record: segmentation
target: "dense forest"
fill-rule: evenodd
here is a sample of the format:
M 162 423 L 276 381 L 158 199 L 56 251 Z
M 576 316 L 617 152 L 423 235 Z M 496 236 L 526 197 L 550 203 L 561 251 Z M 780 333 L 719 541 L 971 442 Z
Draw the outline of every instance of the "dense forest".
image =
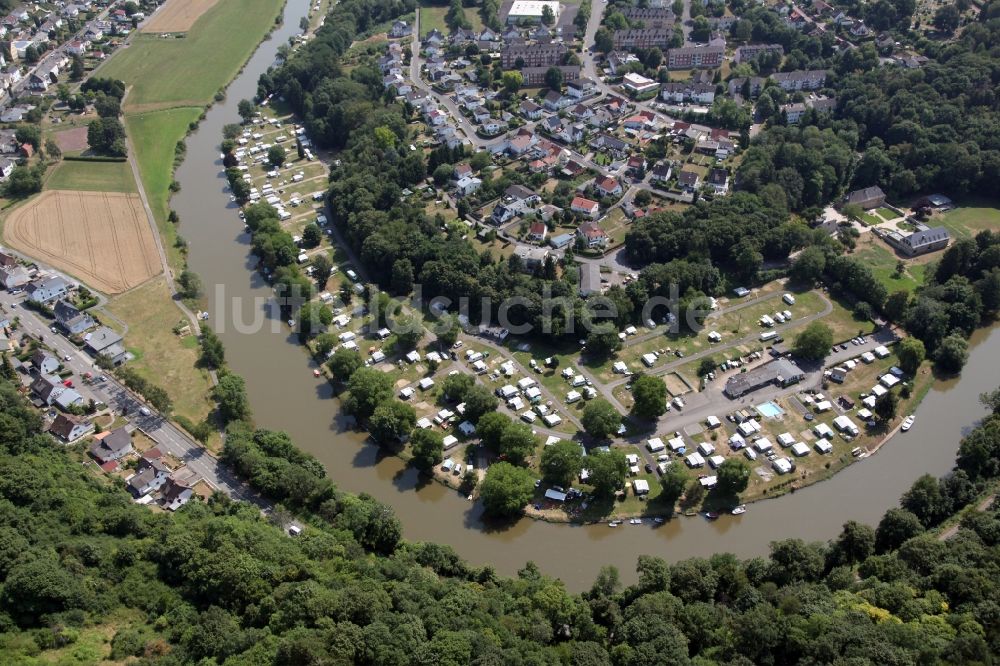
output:
M 207 502 L 191 502 L 173 515 L 135 505 L 126 491 L 76 462 L 84 446 L 68 451 L 39 432 L 40 420 L 8 383 L 0 383 L 0 662 L 15 664 L 47 663 L 62 654 L 62 663 L 95 663 L 104 654 L 139 664 L 498 664 L 846 664 L 991 663 L 1000 651 L 1000 510 L 967 513 L 954 537 L 941 541 L 932 530 L 985 492 L 1000 476 L 1000 393 L 984 397 L 994 413 L 962 440 L 956 470 L 944 479 L 920 478 L 876 528 L 851 522 L 828 544 L 788 540 L 772 543 L 769 557 L 742 561 L 726 553 L 669 564 L 658 557 L 638 557 L 636 584 L 623 586 L 614 567 L 605 568 L 586 592 L 573 594 L 528 562 L 513 579 L 462 562 L 448 546 L 401 541 L 392 510 L 368 498 L 343 494 L 281 433 L 230 429 L 239 454 L 227 453 L 240 470 L 302 510 L 307 527 L 301 537 L 289 537 L 278 527 L 290 518 L 281 504 L 265 519 L 255 507 L 215 495 Z M 87 639 L 96 633 L 106 636 L 110 644 Z M 295 488 L 309 488 L 306 497 L 294 497 Z

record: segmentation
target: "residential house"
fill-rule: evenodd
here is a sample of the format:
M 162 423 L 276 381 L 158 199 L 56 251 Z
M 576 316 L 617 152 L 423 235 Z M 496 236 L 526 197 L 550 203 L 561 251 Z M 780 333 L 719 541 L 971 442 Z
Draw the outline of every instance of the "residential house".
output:
M 120 427 L 110 432 L 101 433 L 96 436 L 97 441 L 90 448 L 90 454 L 101 463 L 105 463 L 119 460 L 133 451 L 131 436 L 125 427 Z
M 577 99 L 581 99 L 595 92 L 596 90 L 596 84 L 592 79 L 586 78 L 582 78 L 578 77 L 572 80 L 566 79 L 567 94 Z
M 585 298 L 591 295 L 603 292 L 602 283 L 600 272 L 600 264 L 593 262 L 590 262 L 580 265 L 579 270 L 580 281 L 579 294 L 581 297 Z
M 127 480 L 126 484 L 129 490 L 137 499 L 157 490 L 165 484 L 170 474 L 170 470 L 157 458 L 150 458 L 143 456 L 139 461 L 135 474 Z
M 575 103 L 575 99 L 567 95 L 564 95 L 556 91 L 550 90 L 543 99 L 543 104 L 546 109 L 553 112 L 557 112 Z
M 626 67 L 639 61 L 638 57 L 634 54 L 623 51 L 613 51 L 607 55 L 608 68 L 614 76 L 623 72 Z
M 38 277 L 27 285 L 26 291 L 28 300 L 38 304 L 48 304 L 67 295 L 69 291 L 69 285 L 63 278 L 56 276 Z
M 39 374 L 46 375 L 55 374 L 61 365 L 59 360 L 54 356 L 42 350 L 38 350 L 31 356 L 31 365 L 37 370 Z
M 586 216 L 593 220 L 599 216 L 600 208 L 598 202 L 577 196 L 571 202 L 570 210 L 575 213 Z
M 161 502 L 163 507 L 172 511 L 176 511 L 190 500 L 193 495 L 193 489 L 185 483 L 176 479 L 168 478 L 161 493 Z
M 551 115 L 540 123 L 540 128 L 552 134 L 558 134 L 563 128 L 563 120 L 557 115 Z
M 594 221 L 586 221 L 577 228 L 577 237 L 582 238 L 587 248 L 593 248 L 604 247 L 607 243 L 609 238 L 606 232 Z
M 751 44 L 738 47 L 734 55 L 734 62 L 738 64 L 752 61 L 761 54 L 770 53 L 775 53 L 781 56 L 784 52 L 783 47 L 779 44 Z
M 49 433 L 67 443 L 72 443 L 87 435 L 93 433 L 95 429 L 94 425 L 90 420 L 83 417 L 79 417 L 69 414 L 59 413 L 54 420 L 49 429 Z
M 472 176 L 465 176 L 458 180 L 455 187 L 457 196 L 461 198 L 468 196 L 477 191 L 482 186 L 482 180 Z
M 648 165 L 645 157 L 641 154 L 637 154 L 630 157 L 626 165 L 628 172 L 634 176 L 639 177 L 645 173 Z
M 540 87 L 546 85 L 546 77 L 549 70 L 553 68 L 558 69 L 562 74 L 562 78 L 564 82 L 572 82 L 580 78 L 581 68 L 579 65 L 554 66 L 530 67 L 522 68 L 520 71 L 522 75 L 522 87 Z
M 16 162 L 8 158 L 0 158 L 0 181 L 6 181 L 10 176 L 16 166 Z
M 5 268 L 17 266 L 18 264 L 17 258 L 13 255 L 5 252 L 0 251 L 0 268 Z
M 0 283 L 6 289 L 11 291 L 19 289 L 28 283 L 30 279 L 27 269 L 21 266 L 14 266 L 0 268 Z
M 390 37 L 395 38 L 402 38 L 412 36 L 412 28 L 406 21 L 398 20 L 393 23 L 389 33 Z
M 662 162 L 654 165 L 650 175 L 651 182 L 659 184 L 665 184 L 671 179 L 672 170 L 669 164 L 663 163 Z
M 629 154 L 630 148 L 628 143 L 618 138 L 605 133 L 599 134 L 590 141 L 590 147 L 596 150 L 605 150 L 617 158 L 621 158 Z
M 598 195 L 602 197 L 617 196 L 624 192 L 621 183 L 616 179 L 610 177 L 606 177 L 601 179 L 595 184 L 595 188 Z
M 534 44 L 530 45 L 524 44 L 514 44 L 506 43 L 501 51 L 501 64 L 504 69 L 520 69 L 524 67 L 548 67 L 560 64 L 567 51 L 567 47 L 561 43 Z
M 641 7 L 626 7 L 621 10 L 622 15 L 628 20 L 630 24 L 635 24 L 640 22 L 647 28 L 653 28 L 657 29 L 672 28 L 676 20 L 674 13 L 670 9 L 663 7 L 654 7 L 642 8 Z
M 543 113 L 542 107 L 530 100 L 524 100 L 520 105 L 519 110 L 522 116 L 529 120 L 537 120 L 542 117 Z
M 667 59 L 667 65 L 669 69 L 717 68 L 722 65 L 725 49 L 720 46 L 694 46 L 669 49 Z
M 712 168 L 707 178 L 707 182 L 714 190 L 716 194 L 727 194 L 729 187 L 729 174 L 727 170 L 720 168 Z
M 446 38 L 438 29 L 434 28 L 429 32 L 427 36 L 423 38 L 422 43 L 425 46 L 440 47 L 445 44 Z
M 654 48 L 667 49 L 673 36 L 673 30 L 669 28 L 643 28 L 637 29 L 615 30 L 613 34 L 614 50 L 633 50 Z
M 744 96 L 744 93 L 748 93 L 750 98 L 755 98 L 760 95 L 767 80 L 762 77 L 738 77 L 730 80 L 727 85 L 727 92 L 731 97 Z
M 710 104 L 714 101 L 716 86 L 710 83 L 700 83 L 696 84 L 676 82 L 671 82 L 663 85 L 661 89 L 661 97 L 664 101 L 676 103 L 691 102 L 696 102 L 702 104 Z
M 910 257 L 917 256 L 946 248 L 950 241 L 950 235 L 947 229 L 943 227 L 935 227 L 916 231 L 908 235 L 904 236 L 896 232 L 891 232 L 884 237 L 887 242 L 902 253 Z
M 526 272 L 533 272 L 544 264 L 550 255 L 549 250 L 544 247 L 539 247 L 524 245 L 518 245 L 515 249 L 514 255 L 521 259 L 523 267 Z
M 544 242 L 548 234 L 548 227 L 543 221 L 534 221 L 530 226 L 527 239 L 538 242 Z
M 101 327 L 85 336 L 85 348 L 95 356 L 104 356 L 115 365 L 119 365 L 127 359 L 127 353 L 121 345 L 123 338 L 113 330 L 105 326 Z
M 816 90 L 821 88 L 826 84 L 827 72 L 824 70 L 798 70 L 790 72 L 778 72 L 771 75 L 771 77 L 784 91 Z
M 869 210 L 877 208 L 885 203 L 886 196 L 879 186 L 872 186 L 851 192 L 843 198 L 842 205 L 846 205 L 851 204 L 859 206 L 865 210 Z
M 634 130 L 640 130 L 651 125 L 654 120 L 653 114 L 647 111 L 642 111 L 622 121 L 623 128 Z
M 692 192 L 696 190 L 700 182 L 700 176 L 696 173 L 691 171 L 681 170 L 678 174 L 678 183 L 685 191 Z
M 782 105 L 778 108 L 785 114 L 788 125 L 794 125 L 799 123 L 804 115 L 810 110 L 814 111 L 818 114 L 832 113 L 836 109 L 837 103 L 836 98 L 818 97 L 812 96 L 804 102 L 787 104 Z
M 595 113 L 593 108 L 584 104 L 578 104 L 569 109 L 568 113 L 570 117 L 577 121 L 585 121 L 594 117 Z

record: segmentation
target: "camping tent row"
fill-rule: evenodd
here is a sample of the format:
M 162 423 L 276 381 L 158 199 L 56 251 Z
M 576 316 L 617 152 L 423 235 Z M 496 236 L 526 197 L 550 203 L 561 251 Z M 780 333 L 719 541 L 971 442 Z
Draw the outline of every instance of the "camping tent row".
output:
M 699 443 L 698 447 L 698 452 L 705 456 L 710 456 L 715 453 L 715 449 L 714 445 L 707 441 Z

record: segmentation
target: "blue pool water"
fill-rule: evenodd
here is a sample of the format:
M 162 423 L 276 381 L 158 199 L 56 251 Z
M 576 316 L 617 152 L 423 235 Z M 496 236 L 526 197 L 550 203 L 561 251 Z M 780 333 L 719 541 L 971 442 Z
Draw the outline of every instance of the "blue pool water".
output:
M 770 401 L 754 407 L 764 418 L 775 418 L 783 415 L 784 413 L 782 409 L 775 403 Z

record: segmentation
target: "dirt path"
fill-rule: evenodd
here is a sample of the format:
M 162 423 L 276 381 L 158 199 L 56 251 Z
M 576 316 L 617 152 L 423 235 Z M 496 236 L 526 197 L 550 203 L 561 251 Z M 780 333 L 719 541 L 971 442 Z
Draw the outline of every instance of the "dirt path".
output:
M 958 522 L 945 530 L 938 535 L 938 540 L 943 541 L 949 539 L 957 533 L 961 527 L 961 523 Z M 990 508 L 995 500 L 996 496 L 995 494 L 991 494 L 978 504 L 975 509 L 978 512 L 983 512 Z

